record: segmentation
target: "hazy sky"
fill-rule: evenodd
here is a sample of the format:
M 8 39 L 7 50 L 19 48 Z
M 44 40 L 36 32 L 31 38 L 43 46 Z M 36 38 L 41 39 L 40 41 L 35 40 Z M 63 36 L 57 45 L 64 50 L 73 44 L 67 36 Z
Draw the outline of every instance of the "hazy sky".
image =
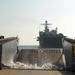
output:
M 44 26 L 39 25 L 42 23 L 44 23 L 45 20 L 48 20 L 48 22 L 52 23 L 52 26 L 48 26 L 51 28 L 56 29 L 54 28 L 58 27 L 58 33 L 62 33 L 67 36 L 71 38 L 74 38 L 75 36 L 75 0 L 0 0 L 0 35 L 5 35 L 3 36 L 8 37 L 16 36 L 18 35 L 20 39 L 19 42 L 20 45 L 35 45 L 39 44 L 36 40 L 37 37 L 39 32 L 39 28 L 40 29 Z

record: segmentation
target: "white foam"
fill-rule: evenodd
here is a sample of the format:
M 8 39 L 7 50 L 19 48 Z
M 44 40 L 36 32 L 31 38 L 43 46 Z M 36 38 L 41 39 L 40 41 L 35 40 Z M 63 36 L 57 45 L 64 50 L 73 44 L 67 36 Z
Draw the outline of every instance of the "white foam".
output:
M 37 66 L 37 63 L 34 64 L 34 65 L 27 63 L 15 62 L 14 64 L 13 60 L 11 60 L 9 65 L 8 66 L 12 67 L 10 68 L 21 69 L 53 69 L 53 66 L 56 70 L 57 68 L 57 66 L 56 66 L 51 63 L 45 63 L 41 66 Z

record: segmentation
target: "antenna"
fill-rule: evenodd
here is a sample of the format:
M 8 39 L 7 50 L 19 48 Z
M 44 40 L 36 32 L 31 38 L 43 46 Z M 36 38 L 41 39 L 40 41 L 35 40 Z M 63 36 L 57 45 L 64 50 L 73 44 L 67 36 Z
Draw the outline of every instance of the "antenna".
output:
M 47 20 L 46 19 L 45 24 L 41 24 L 41 25 L 45 25 L 45 32 L 48 31 L 48 25 L 52 25 L 50 22 L 49 24 Z
M 40 24 L 43 25 L 53 25 L 51 23 L 49 24 L 47 20 L 46 19 L 45 24 Z
M 47 20 L 46 19 L 45 24 L 41 24 L 41 25 L 45 25 L 45 29 L 48 29 L 48 25 L 52 25 L 50 22 L 49 24 Z

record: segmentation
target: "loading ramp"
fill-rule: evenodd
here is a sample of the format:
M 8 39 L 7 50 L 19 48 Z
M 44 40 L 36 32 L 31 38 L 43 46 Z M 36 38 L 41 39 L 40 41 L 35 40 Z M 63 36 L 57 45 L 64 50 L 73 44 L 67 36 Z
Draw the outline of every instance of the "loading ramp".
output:
M 27 67 L 23 67 L 23 69 L 59 69 L 60 71 L 65 65 L 65 61 L 63 60 L 66 60 L 62 57 L 64 57 L 63 50 L 62 48 L 55 48 L 57 49 L 53 48 L 44 48 L 46 49 L 42 48 L 44 49 L 22 49 L 15 60 L 15 62 L 19 62 L 24 64 L 29 65 L 28 67 L 28 68 Z M 29 67 L 31 65 L 33 66 L 31 67 Z

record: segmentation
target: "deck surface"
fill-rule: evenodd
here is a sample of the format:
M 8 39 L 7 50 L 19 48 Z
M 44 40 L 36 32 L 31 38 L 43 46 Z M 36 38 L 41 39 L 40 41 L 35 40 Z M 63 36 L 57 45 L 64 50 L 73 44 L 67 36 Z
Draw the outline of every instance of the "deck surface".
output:
M 0 75 L 75 75 L 75 73 L 70 72 L 66 71 L 60 71 L 54 70 L 56 71 L 52 70 L 21 70 L 9 69 L 3 69 L 1 70 L 0 71 Z

